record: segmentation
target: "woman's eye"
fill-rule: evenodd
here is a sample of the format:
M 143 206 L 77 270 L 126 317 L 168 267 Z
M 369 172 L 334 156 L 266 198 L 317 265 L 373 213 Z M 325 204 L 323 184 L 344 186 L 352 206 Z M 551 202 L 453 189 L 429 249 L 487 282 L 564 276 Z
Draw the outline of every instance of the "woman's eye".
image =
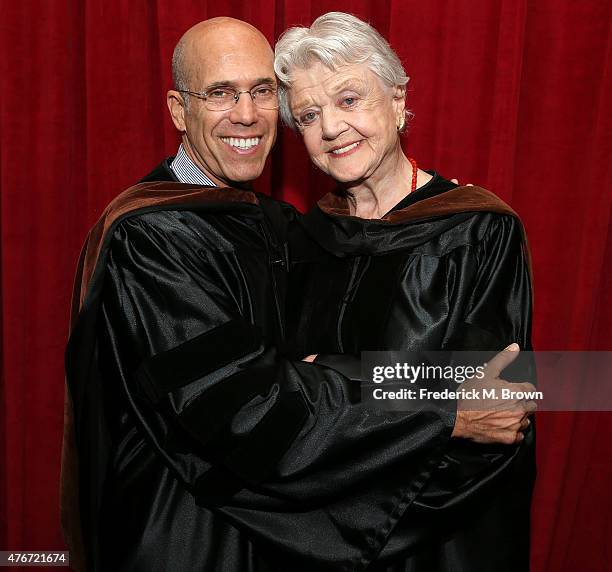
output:
M 316 120 L 317 115 L 314 111 L 310 111 L 305 113 L 300 116 L 299 121 L 302 125 L 306 125 L 310 124 Z
M 342 105 L 345 107 L 352 107 L 356 105 L 358 101 L 358 98 L 354 96 L 347 96 L 349 97 L 344 97 L 342 100 Z

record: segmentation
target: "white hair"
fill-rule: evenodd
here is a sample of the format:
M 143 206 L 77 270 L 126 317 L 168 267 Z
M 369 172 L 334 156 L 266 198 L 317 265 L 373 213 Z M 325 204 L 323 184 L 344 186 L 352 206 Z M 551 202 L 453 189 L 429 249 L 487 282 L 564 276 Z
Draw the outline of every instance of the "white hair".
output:
M 284 32 L 275 46 L 275 55 L 274 68 L 279 81 L 280 116 L 285 124 L 296 130 L 297 126 L 290 110 L 287 93 L 291 85 L 291 73 L 296 68 L 306 69 L 316 60 L 333 70 L 339 65 L 350 64 L 364 64 L 389 87 L 405 86 L 409 79 L 398 56 L 385 39 L 372 26 L 353 15 L 341 12 L 329 12 L 317 18 L 310 27 L 293 27 Z M 412 114 L 406 112 L 407 118 Z

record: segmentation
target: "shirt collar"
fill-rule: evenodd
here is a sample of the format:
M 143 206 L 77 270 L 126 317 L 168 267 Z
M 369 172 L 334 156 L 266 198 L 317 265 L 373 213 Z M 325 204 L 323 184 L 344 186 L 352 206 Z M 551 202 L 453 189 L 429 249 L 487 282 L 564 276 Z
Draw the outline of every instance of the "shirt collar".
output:
M 216 187 L 217 185 L 209 178 L 203 172 L 190 158 L 187 154 L 182 144 L 181 144 L 177 153 L 170 166 L 171 169 L 181 183 L 203 185 Z

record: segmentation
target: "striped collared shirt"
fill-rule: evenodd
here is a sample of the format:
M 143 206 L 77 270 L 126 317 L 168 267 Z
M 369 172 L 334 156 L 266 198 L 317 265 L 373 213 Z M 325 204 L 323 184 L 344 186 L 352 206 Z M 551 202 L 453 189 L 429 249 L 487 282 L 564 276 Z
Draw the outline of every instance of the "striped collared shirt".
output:
M 185 151 L 183 145 L 181 144 L 177 153 L 170 166 L 171 169 L 181 183 L 211 186 L 216 186 L 189 157 Z

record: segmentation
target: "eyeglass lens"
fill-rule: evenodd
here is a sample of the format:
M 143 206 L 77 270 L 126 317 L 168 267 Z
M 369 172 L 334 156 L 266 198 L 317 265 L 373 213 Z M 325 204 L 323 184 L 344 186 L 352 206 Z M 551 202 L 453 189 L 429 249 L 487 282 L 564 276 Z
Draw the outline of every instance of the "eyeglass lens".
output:
M 276 91 L 269 87 L 261 87 L 250 91 L 237 91 L 229 88 L 217 89 L 212 90 L 206 94 L 205 104 L 208 109 L 221 111 L 230 109 L 236 105 L 243 94 L 249 94 L 254 104 L 258 107 L 264 109 L 276 109 L 278 106 L 278 101 Z

